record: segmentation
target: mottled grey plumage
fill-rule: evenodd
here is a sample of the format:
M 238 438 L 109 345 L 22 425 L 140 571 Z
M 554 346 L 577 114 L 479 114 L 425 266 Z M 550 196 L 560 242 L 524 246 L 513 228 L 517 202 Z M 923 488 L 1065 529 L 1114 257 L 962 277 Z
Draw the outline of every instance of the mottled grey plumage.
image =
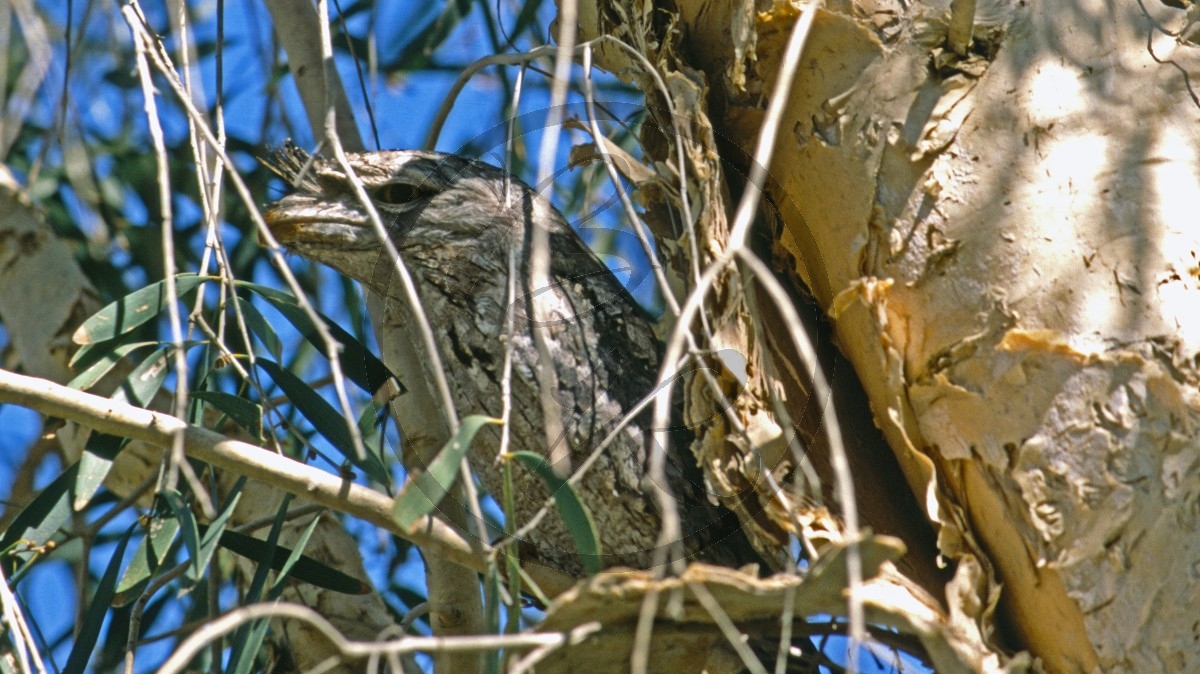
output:
M 349 155 L 349 162 L 373 201 L 392 240 L 408 265 L 437 339 L 458 413 L 500 416 L 510 249 L 516 246 L 519 256 L 513 347 L 511 447 L 549 457 L 537 373 L 539 358 L 533 331 L 541 330 L 558 381 L 551 394 L 560 407 L 570 464 L 578 468 L 639 400 L 653 390 L 661 352 L 645 313 L 559 214 L 524 184 L 492 166 L 458 156 L 416 151 L 385 151 Z M 273 155 L 269 164 L 297 190 L 266 210 L 266 220 L 276 239 L 297 253 L 337 269 L 392 302 L 405 302 L 393 265 L 379 243 L 345 175 L 335 162 L 317 157 L 303 173 L 310 156 L 290 144 Z M 660 514 L 644 480 L 651 435 L 647 430 L 649 414 L 641 414 L 622 430 L 581 482 L 578 490 L 595 519 L 607 565 L 649 566 L 660 527 Z M 670 490 L 679 501 L 688 555 L 734 566 L 755 559 L 730 512 L 709 503 L 685 438 L 671 447 Z M 570 538 L 555 511 L 527 536 L 526 556 L 575 574 L 582 570 Z M 499 434 L 487 428 L 472 447 L 471 463 L 486 489 L 499 496 L 503 475 L 496 459 Z M 529 520 L 549 495 L 540 478 L 516 466 L 516 511 L 521 524 Z M 550 288 L 530 288 L 529 254 L 534 223 L 550 232 Z M 540 323 L 535 320 L 530 301 L 538 303 Z

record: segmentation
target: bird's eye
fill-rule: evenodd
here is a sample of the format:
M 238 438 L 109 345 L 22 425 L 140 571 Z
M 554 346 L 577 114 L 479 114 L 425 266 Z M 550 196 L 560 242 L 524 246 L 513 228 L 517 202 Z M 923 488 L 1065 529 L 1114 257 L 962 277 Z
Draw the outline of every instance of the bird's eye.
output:
M 402 183 L 391 183 L 378 188 L 373 195 L 376 200 L 383 203 L 394 205 L 401 205 L 408 204 L 424 194 L 425 193 L 413 185 Z

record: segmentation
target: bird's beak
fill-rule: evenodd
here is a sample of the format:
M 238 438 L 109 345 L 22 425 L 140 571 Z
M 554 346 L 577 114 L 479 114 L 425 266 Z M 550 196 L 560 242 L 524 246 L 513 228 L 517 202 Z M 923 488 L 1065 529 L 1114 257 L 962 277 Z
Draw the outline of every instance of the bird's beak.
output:
M 292 197 L 287 197 L 271 204 L 263 213 L 263 218 L 270 234 L 280 243 L 285 244 L 295 238 L 299 221 L 296 216 L 295 209 L 289 207 L 287 202 Z M 258 244 L 265 246 L 269 243 L 265 238 L 263 231 L 258 231 Z
M 366 221 L 361 211 L 341 202 L 327 202 L 306 194 L 293 194 L 271 204 L 263 214 L 265 223 L 272 236 L 281 244 L 288 246 L 342 247 L 359 245 L 364 236 L 373 236 L 366 226 Z M 265 244 L 260 233 L 259 242 Z

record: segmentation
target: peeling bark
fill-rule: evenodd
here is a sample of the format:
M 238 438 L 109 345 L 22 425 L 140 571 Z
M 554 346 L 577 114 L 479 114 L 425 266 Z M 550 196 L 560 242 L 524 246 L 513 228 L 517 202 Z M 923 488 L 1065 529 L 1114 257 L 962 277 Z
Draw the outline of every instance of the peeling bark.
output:
M 940 550 L 980 580 L 974 592 L 949 598 L 987 634 L 997 625 L 988 608 L 996 594 L 1008 639 L 994 642 L 1031 650 L 1049 671 L 1186 671 L 1200 667 L 1189 610 L 1198 589 L 1195 501 L 1200 428 L 1198 280 L 1200 179 L 1195 168 L 1197 105 L 1184 72 L 1197 72 L 1197 52 L 1153 28 L 1183 29 L 1185 14 L 1154 3 L 1032 5 L 994 3 L 976 13 L 974 49 L 965 60 L 945 53 L 946 9 L 921 5 L 885 16 L 855 7 L 822 13 L 792 93 L 772 172 L 773 192 L 789 234 L 779 241 L 798 262 L 795 270 L 834 319 L 837 340 L 864 381 L 875 413 L 911 485 L 940 529 Z M 759 16 L 758 74 L 766 91 L 794 12 L 780 7 Z M 732 106 L 722 121 L 737 140 L 753 139 L 752 110 Z

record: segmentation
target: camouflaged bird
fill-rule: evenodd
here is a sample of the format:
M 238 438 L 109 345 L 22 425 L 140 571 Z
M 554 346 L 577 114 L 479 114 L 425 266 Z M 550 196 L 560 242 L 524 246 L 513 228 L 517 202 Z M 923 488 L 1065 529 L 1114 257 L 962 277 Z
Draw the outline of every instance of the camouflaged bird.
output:
M 649 412 L 626 415 L 655 388 L 662 353 L 648 316 L 552 206 L 519 180 L 490 165 L 460 156 L 420 151 L 381 151 L 347 155 L 349 163 L 374 205 L 391 240 L 408 266 L 435 336 L 458 414 L 501 415 L 501 382 L 507 347 L 506 312 L 513 303 L 511 451 L 526 450 L 558 459 L 558 470 L 576 471 L 611 433 L 615 435 L 575 487 L 596 525 L 605 567 L 652 565 L 662 517 L 647 479 L 647 462 L 652 441 Z M 392 261 L 381 244 L 346 174 L 334 160 L 312 156 L 289 143 L 266 161 L 295 191 L 267 208 L 264 219 L 275 238 L 292 251 L 353 278 L 412 319 Z M 675 428 L 668 456 L 668 487 L 678 503 L 684 537 L 682 548 L 688 557 L 733 566 L 758 561 L 730 512 L 709 502 L 684 429 Z M 553 511 L 523 537 L 522 556 L 579 575 L 584 567 L 561 517 Z M 469 462 L 485 488 L 499 499 L 504 479 L 498 453 L 500 434 L 491 426 L 474 438 Z M 515 517 L 523 527 L 551 496 L 542 478 L 514 464 Z M 549 286 L 533 288 L 529 264 L 534 227 L 546 228 L 550 243 Z M 563 431 L 551 443 L 547 437 L 542 394 L 549 394 Z M 509 302 L 510 251 L 516 252 L 516 302 Z M 421 433 L 410 423 L 401 429 L 404 437 Z M 400 379 L 425 374 L 399 371 Z

